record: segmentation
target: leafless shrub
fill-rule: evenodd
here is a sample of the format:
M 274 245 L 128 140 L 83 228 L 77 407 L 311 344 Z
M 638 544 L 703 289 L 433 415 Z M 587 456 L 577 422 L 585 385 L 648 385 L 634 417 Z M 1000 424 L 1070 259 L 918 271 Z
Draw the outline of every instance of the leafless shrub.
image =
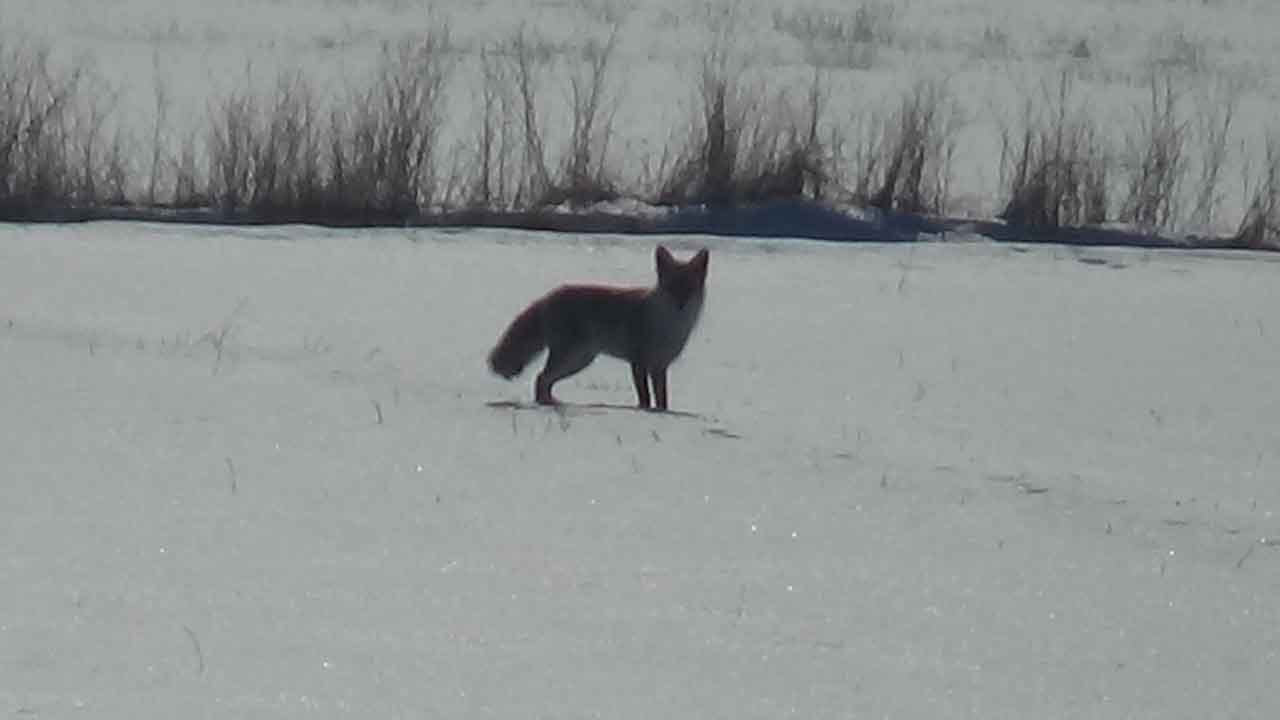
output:
M 484 48 L 479 55 L 480 87 L 476 97 L 477 105 L 474 135 L 471 140 L 474 149 L 465 193 L 467 205 L 483 208 L 506 208 L 513 197 L 512 176 L 516 170 L 512 156 L 516 143 L 512 118 L 516 115 L 516 103 L 513 92 L 514 86 L 509 66 L 490 48 Z
M 316 110 L 312 92 L 300 75 L 288 72 L 279 74 L 273 91 L 260 95 L 249 85 L 224 97 L 212 114 L 212 128 L 206 145 L 211 166 L 210 193 L 223 211 L 249 210 L 266 218 L 276 218 L 315 209 L 322 181 L 319 163 L 321 158 L 319 136 L 315 121 Z
M 171 202 L 174 207 L 189 208 L 208 205 L 209 199 L 205 191 L 207 184 L 201 181 L 201 172 L 197 164 L 197 134 L 192 130 L 181 143 L 174 165 L 174 182 Z
M 213 108 L 211 128 L 205 146 L 209 169 L 208 187 L 212 201 L 224 212 L 246 211 L 263 220 L 320 219 L 346 222 L 409 218 L 432 203 L 437 193 L 437 141 L 442 122 L 442 102 L 448 72 L 447 31 L 430 33 L 420 41 L 386 45 L 370 80 L 330 106 L 326 124 L 319 94 L 299 72 L 282 72 L 269 92 L 260 96 L 246 80 L 246 87 L 228 94 Z M 185 147 L 178 164 L 175 203 L 198 198 L 194 149 Z
M 696 115 L 690 119 L 687 135 L 682 147 L 669 161 L 664 157 L 659 203 L 702 202 L 710 204 L 727 204 L 733 201 L 732 180 L 740 142 L 746 122 L 746 93 L 743 88 L 740 70 L 730 70 L 724 51 L 713 50 L 703 61 L 699 82 Z
M 122 201 L 126 189 L 124 139 L 119 131 L 108 139 L 106 122 L 114 108 L 114 99 L 83 61 L 63 69 L 51 61 L 49 45 L 43 43 L 6 45 L 0 42 L 0 216 L 22 218 L 38 212 Z
M 118 205 L 125 203 L 130 171 L 126 159 L 124 131 L 118 128 L 110 138 L 106 133 L 106 121 L 114 114 L 115 98 L 90 78 L 83 91 L 72 104 L 66 138 L 74 157 L 69 159 L 71 177 L 72 203 L 84 207 L 106 204 Z
M 1188 124 L 1178 113 L 1179 94 L 1169 76 L 1152 75 L 1149 85 L 1147 106 L 1136 109 L 1136 126 L 1126 139 L 1126 161 L 1127 193 L 1119 218 L 1148 230 L 1166 230 L 1177 220 L 1180 209 L 1179 198 L 1187 168 L 1185 148 L 1188 135 Z
M 827 90 L 817 72 L 807 93 L 799 98 L 785 91 L 770 93 L 760 82 L 748 83 L 741 69 L 732 64 L 723 45 L 718 45 L 703 60 L 692 112 L 674 150 L 669 143 L 656 167 L 646 172 L 652 179 L 651 194 L 663 204 L 697 203 L 723 205 L 822 196 L 830 178 L 830 149 L 822 136 Z
M 122 128 L 117 127 L 112 139 L 101 156 L 104 164 L 103 171 L 103 183 L 107 202 L 116 205 L 123 205 L 129 203 L 129 190 L 134 171 L 126 157 L 127 135 Z
M 749 126 L 748 141 L 741 146 L 735 180 L 737 197 L 745 202 L 758 202 L 779 199 L 824 199 L 832 181 L 833 141 L 822 133 L 828 95 L 827 87 L 819 74 L 815 71 L 808 92 L 798 100 L 785 91 L 773 96 L 770 105 L 755 115 Z
M 1199 154 L 1199 167 L 1194 202 L 1190 221 L 1206 233 L 1212 229 L 1222 199 L 1219 189 L 1222 170 L 1226 162 L 1230 134 L 1239 100 L 1239 89 L 1234 86 L 1220 86 L 1211 91 L 1203 92 L 1197 100 L 1195 132 Z
M 608 164 L 616 102 L 608 88 L 609 69 L 619 36 L 620 25 L 615 25 L 606 42 L 588 41 L 581 51 L 579 61 L 567 70 L 566 92 L 570 125 L 559 158 L 551 158 L 547 147 L 556 147 L 555 138 L 549 143 L 544 135 L 542 97 L 546 88 L 545 69 L 552 63 L 553 49 L 521 26 L 507 40 L 480 51 L 480 88 L 477 98 L 476 123 L 468 171 L 458 173 L 468 187 L 462 194 L 472 207 L 538 207 L 568 203 L 579 206 L 617 197 L 615 174 Z
M 1106 221 L 1108 210 L 1108 151 L 1093 119 L 1076 98 L 1070 74 L 1065 72 L 1060 75 L 1056 90 L 1043 85 L 1038 99 L 1027 98 L 1023 107 L 1020 126 L 1016 131 L 1006 126 L 1001 131 L 1001 181 L 1008 198 L 1000 217 L 1015 224 L 1052 229 L 1069 226 L 1095 225 Z
M 432 31 L 423 40 L 384 46 L 375 77 L 368 88 L 356 91 L 331 114 L 327 137 L 329 172 L 325 191 L 326 213 L 347 218 L 408 217 L 434 202 L 437 191 L 437 151 L 446 82 L 451 69 L 446 53 L 450 44 L 448 30 Z
M 1246 194 L 1252 198 L 1234 239 L 1237 246 L 1254 249 L 1280 249 L 1280 133 L 1273 133 L 1266 141 L 1265 160 L 1261 173 L 1252 188 L 1246 188 Z
M 211 193 L 224 211 L 247 210 L 264 219 L 283 219 L 318 215 L 324 184 L 320 135 L 314 91 L 297 72 L 284 72 L 279 75 L 271 92 L 260 98 L 250 86 L 232 93 L 224 98 L 213 114 L 213 125 L 208 141 L 208 151 L 213 169 Z M 188 154 L 181 161 L 174 201 L 194 193 L 191 188 L 181 187 L 190 176 L 194 158 Z
M 189 129 L 180 141 L 174 139 L 171 121 L 172 99 L 170 87 L 158 50 L 153 50 L 152 58 L 153 78 L 152 97 L 154 117 L 150 135 L 150 149 L 140 201 L 146 207 L 172 206 L 177 207 L 193 207 L 207 205 L 209 201 L 205 193 L 209 188 L 208 178 L 197 169 L 196 164 L 199 130 Z M 205 134 L 206 144 L 213 135 L 207 128 Z
M 250 149 L 251 172 L 253 185 L 249 203 L 252 210 L 261 217 L 315 215 L 320 211 L 324 184 L 321 150 L 322 146 L 315 93 L 309 84 L 299 73 L 282 73 L 278 78 L 258 133 Z
M 168 86 L 161 69 L 158 50 L 153 50 L 152 61 L 154 79 L 153 94 L 155 117 L 152 130 L 150 166 L 147 187 L 144 197 L 146 205 L 155 206 L 158 202 L 158 194 L 164 158 L 164 149 L 167 141 L 168 121 L 170 102 Z
M 540 204 L 557 204 L 564 202 L 580 205 L 616 198 L 617 192 L 608 161 L 609 148 L 613 133 L 613 120 L 617 105 L 608 97 L 607 74 L 618 40 L 619 26 L 615 25 L 605 44 L 589 41 L 583 53 L 585 67 L 575 69 L 570 75 L 571 133 L 568 147 L 561 161 L 558 176 Z
M 251 86 L 232 92 L 211 109 L 211 124 L 206 142 L 207 152 L 210 162 L 209 192 L 213 200 L 225 211 L 234 211 L 245 207 L 252 195 L 252 179 L 251 171 L 252 155 L 261 120 L 257 102 Z
M 522 133 L 522 165 L 515 200 L 515 204 L 537 204 L 548 195 L 553 182 L 548 166 L 539 116 L 538 99 L 541 86 L 541 69 L 550 60 L 546 53 L 537 53 L 537 47 L 521 26 L 506 43 L 505 53 L 511 64 L 511 74 L 515 87 Z
M 66 148 L 59 131 L 72 96 L 81 81 L 81 70 L 77 69 L 68 75 L 57 74 L 49 67 L 49 50 L 47 46 L 29 47 L 6 47 L 0 63 L 0 178 L 3 182 L 0 197 L 7 214 L 43 207 L 66 198 Z
M 954 102 L 942 81 L 920 80 L 905 91 L 896 109 L 886 114 L 872 112 L 855 119 L 853 126 L 853 147 L 848 157 L 855 201 L 887 211 L 939 213 L 945 211 L 958 116 Z

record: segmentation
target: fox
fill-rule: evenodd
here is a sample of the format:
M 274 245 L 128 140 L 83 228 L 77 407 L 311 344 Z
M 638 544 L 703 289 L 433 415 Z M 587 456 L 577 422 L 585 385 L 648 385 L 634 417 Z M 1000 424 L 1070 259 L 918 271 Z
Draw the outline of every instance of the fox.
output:
M 705 297 L 709 252 L 703 247 L 689 261 L 679 262 L 664 245 L 657 245 L 654 255 L 657 281 L 653 287 L 627 287 L 569 284 L 557 287 L 531 303 L 514 318 L 488 356 L 488 367 L 496 374 L 509 380 L 519 375 L 537 354 L 547 348 L 547 361 L 534 382 L 535 400 L 540 405 L 559 405 L 552 391 L 556 383 L 587 368 L 600 353 L 629 362 L 639 409 L 669 410 L 667 370 L 683 351 L 701 315 Z

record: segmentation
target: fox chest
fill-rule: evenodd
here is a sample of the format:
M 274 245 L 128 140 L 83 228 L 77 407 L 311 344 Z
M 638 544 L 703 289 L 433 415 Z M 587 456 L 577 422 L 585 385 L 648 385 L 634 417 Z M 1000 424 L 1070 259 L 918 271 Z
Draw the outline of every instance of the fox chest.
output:
M 644 341 L 643 358 L 646 363 L 658 367 L 666 367 L 678 357 L 686 345 L 697 323 L 701 309 L 702 299 L 697 296 L 681 307 L 669 298 L 659 295 L 652 296 L 646 305 L 642 320 Z

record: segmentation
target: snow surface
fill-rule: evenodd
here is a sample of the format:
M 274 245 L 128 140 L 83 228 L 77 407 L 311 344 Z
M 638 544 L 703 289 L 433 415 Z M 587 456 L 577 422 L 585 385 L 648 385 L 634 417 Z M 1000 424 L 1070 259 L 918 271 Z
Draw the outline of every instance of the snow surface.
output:
M 485 403 L 530 399 L 530 374 L 511 384 L 489 375 L 482 360 L 506 322 L 528 300 L 559 281 L 650 282 L 653 240 L 486 231 L 325 231 L 308 228 L 228 229 L 103 223 L 74 226 L 0 226 L 0 712 L 15 718 L 357 717 L 528 718 L 835 718 L 1275 717 L 1280 710 L 1280 437 L 1280 265 L 1273 256 L 977 244 L 866 245 L 672 238 L 678 251 L 711 246 L 710 292 L 703 322 L 671 376 L 673 406 L 700 418 L 597 409 L 514 410 Z M 626 367 L 605 358 L 558 389 L 571 402 L 631 403 Z

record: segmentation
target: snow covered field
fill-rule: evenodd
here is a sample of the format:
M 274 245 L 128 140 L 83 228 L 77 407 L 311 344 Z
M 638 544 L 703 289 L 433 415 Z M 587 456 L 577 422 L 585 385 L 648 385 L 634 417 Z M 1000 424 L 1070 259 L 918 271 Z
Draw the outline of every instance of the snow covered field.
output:
M 845 245 L 775 240 L 554 235 L 506 231 L 328 231 L 296 226 L 250 229 L 100 223 L 0 227 L 0 718 L 358 717 L 421 718 L 1272 718 L 1280 713 L 1280 255 L 955 243 Z M 381 44 L 449 24 L 456 70 L 442 143 L 455 160 L 474 124 L 478 53 L 524 25 L 545 62 L 547 143 L 564 143 L 565 74 L 619 22 L 615 162 L 631 176 L 679 131 L 711 34 L 728 27 L 754 82 L 803 90 L 815 66 L 828 73 L 834 121 L 894 103 L 914 80 L 943 76 L 961 111 L 951 189 L 953 213 L 988 218 L 1000 209 L 999 127 L 1066 68 L 1113 145 L 1121 150 L 1153 69 L 1177 79 L 1193 157 L 1205 108 L 1238 100 L 1213 231 L 1234 231 L 1280 102 L 1280 4 L 1261 0 L 782 2 L 388 0 L 0 0 L 0 43 L 47 39 L 59 62 L 81 59 L 110 87 L 138 177 L 147 177 L 158 88 L 166 95 L 165 163 L 206 130 L 211 104 L 248 84 L 269 89 L 278 71 L 296 69 L 335 93 L 370 70 Z M 567 412 L 490 406 L 531 399 L 531 371 L 512 384 L 488 374 L 483 359 L 510 317 L 539 293 L 566 280 L 649 284 L 654 243 L 711 248 L 710 293 L 703 322 L 671 377 L 673 416 L 589 406 L 633 402 L 627 369 L 608 358 L 557 387 Z
M 482 359 L 512 313 L 557 281 L 650 282 L 653 240 L 495 232 L 329 232 L 295 227 L 249 230 L 91 223 L 85 226 L 0 226 L 0 715 L 17 718 L 358 717 L 630 718 L 1275 717 L 1280 640 L 1280 325 L 1280 266 L 1273 257 L 975 244 L 870 245 L 714 240 L 705 320 L 672 375 L 672 406 L 701 417 L 662 416 L 619 410 L 508 410 L 485 403 L 530 398 L 529 375 L 509 384 L 489 375 Z M 558 389 L 566 401 L 630 403 L 626 367 L 604 359 Z M 704 240 L 671 239 L 683 253 Z

